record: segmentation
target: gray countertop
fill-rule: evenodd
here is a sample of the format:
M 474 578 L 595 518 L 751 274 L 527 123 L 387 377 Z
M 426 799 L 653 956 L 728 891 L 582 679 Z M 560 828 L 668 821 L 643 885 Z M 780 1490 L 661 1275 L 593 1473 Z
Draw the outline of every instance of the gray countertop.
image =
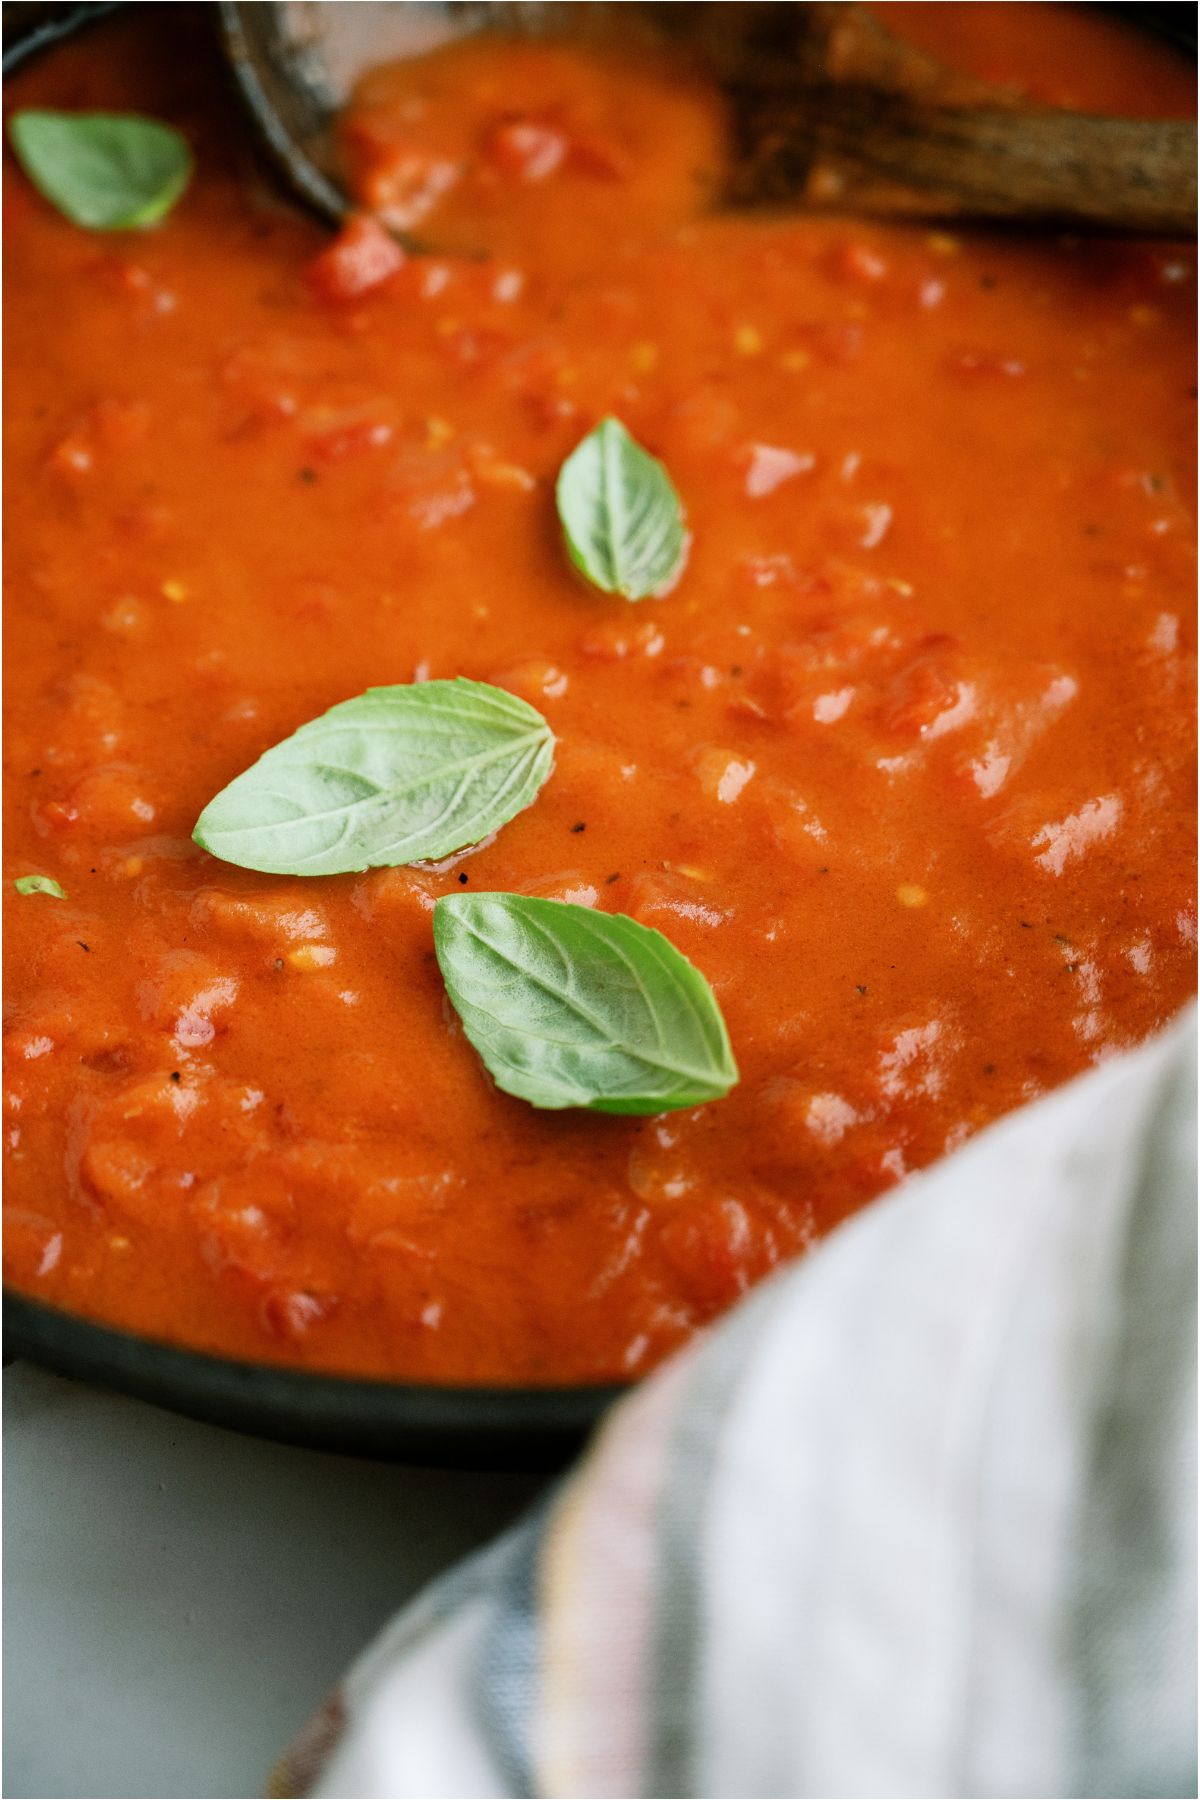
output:
M 496 1534 L 538 1493 L 546 1477 L 405 1468 L 288 1448 L 230 1434 L 18 1364 L 4 1372 L 4 1794 L 17 1797 L 190 1796 L 193 1800 L 261 1794 L 273 1759 L 352 1658 L 401 1604 L 448 1564 Z

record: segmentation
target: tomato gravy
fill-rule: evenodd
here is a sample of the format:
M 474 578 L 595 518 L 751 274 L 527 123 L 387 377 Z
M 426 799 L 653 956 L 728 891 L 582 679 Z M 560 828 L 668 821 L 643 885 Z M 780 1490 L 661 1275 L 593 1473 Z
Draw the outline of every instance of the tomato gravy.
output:
M 1158 1030 L 1193 991 L 1193 247 L 721 211 L 728 130 L 718 95 L 652 59 L 482 38 L 370 77 L 345 127 L 358 190 L 428 247 L 405 257 L 366 219 L 332 237 L 289 204 L 254 157 L 189 8 L 134 8 L 40 57 L 9 84 L 8 105 L 133 108 L 177 124 L 194 148 L 195 179 L 169 220 L 149 232 L 91 236 L 55 214 L 6 155 L 8 1160 L 5 1259 L 10 1282 L 60 1308 L 214 1352 L 329 1370 L 434 1381 L 574 1383 L 639 1375 L 783 1259 L 1001 1115 Z M 430 939 L 434 899 L 469 886 L 566 898 L 656 925 L 707 975 L 724 1011 L 743 1079 L 727 1100 L 653 1120 L 541 1113 L 495 1089 L 446 1002 Z M 487 842 L 442 864 L 318 880 L 265 877 L 217 862 L 190 840 L 200 809 L 268 746 L 367 686 L 463 674 L 511 689 L 539 708 L 557 735 L 556 770 L 534 805 Z M 1188 111 L 1192 76 L 1165 50 L 1079 8 L 935 5 L 884 9 L 927 47 L 1041 100 L 1137 113 Z M 667 597 L 632 605 L 583 586 L 563 555 L 552 490 L 562 459 L 609 412 L 669 467 L 693 535 L 686 573 Z M 56 879 L 67 898 L 13 892 L 27 873 Z

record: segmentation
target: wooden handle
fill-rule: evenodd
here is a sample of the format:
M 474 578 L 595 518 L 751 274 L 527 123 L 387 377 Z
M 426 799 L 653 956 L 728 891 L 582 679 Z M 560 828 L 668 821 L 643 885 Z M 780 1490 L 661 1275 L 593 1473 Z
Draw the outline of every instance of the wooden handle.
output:
M 947 107 L 864 88 L 837 86 L 809 95 L 813 158 L 805 189 L 815 204 L 866 206 L 874 211 L 1055 221 L 1167 236 L 1188 236 L 1197 231 L 1196 130 L 1189 122 L 1110 119 L 1044 109 Z
M 1196 137 L 1192 122 L 1109 119 L 1023 104 L 1017 96 L 956 73 L 894 36 L 865 5 L 816 0 L 806 5 L 731 5 L 715 0 L 705 7 L 664 7 L 665 14 L 688 25 L 733 99 L 737 162 L 732 197 L 748 203 L 787 203 L 908 217 L 973 217 L 1053 222 L 1169 236 L 1196 233 Z

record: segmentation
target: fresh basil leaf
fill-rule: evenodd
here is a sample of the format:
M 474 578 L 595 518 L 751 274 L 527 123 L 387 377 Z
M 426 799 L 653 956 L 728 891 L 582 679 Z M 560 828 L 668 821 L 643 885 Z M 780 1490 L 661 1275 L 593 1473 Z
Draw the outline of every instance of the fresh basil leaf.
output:
M 676 583 L 687 557 L 688 539 L 681 503 L 664 466 L 636 443 L 620 421 L 608 416 L 584 439 L 562 465 L 556 487 L 557 506 L 571 560 L 592 584 L 632 601 L 664 594 Z
M 145 227 L 160 221 L 181 196 L 191 175 L 192 160 L 188 145 L 179 132 L 161 122 L 133 114 L 26 110 L 13 113 L 8 124 L 10 142 L 25 172 L 42 195 L 75 224 L 92 230 L 119 230 Z
M 68 897 L 66 892 L 57 881 L 43 875 L 30 875 L 14 879 L 14 886 L 19 894 L 24 896 L 41 894 L 64 899 Z
M 194 828 L 194 841 L 222 860 L 266 873 L 321 876 L 438 858 L 474 843 L 506 823 L 533 801 L 551 771 L 555 739 L 543 717 L 524 701 L 489 684 L 460 679 L 376 688 L 334 707 L 267 752 L 209 803 Z
M 721 1011 L 704 977 L 662 934 L 623 915 L 608 915 L 576 904 L 495 891 L 442 897 L 434 906 L 434 946 L 447 988 L 469 1039 L 500 1088 L 541 1108 L 584 1107 L 607 1113 L 649 1114 L 698 1105 L 725 1095 L 739 1078 Z

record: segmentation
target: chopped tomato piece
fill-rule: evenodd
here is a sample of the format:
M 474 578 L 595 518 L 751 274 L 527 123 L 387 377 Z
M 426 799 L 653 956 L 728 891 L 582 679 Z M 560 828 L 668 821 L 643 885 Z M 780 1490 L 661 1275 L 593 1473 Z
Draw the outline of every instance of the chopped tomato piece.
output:
M 735 1197 L 707 1200 L 679 1211 L 661 1228 L 660 1246 L 690 1303 L 705 1317 L 727 1306 L 774 1265 L 779 1253 L 770 1226 Z
M 506 175 L 524 181 L 540 181 L 556 171 L 562 164 L 567 154 L 568 140 L 561 131 L 546 123 L 527 118 L 512 118 L 505 120 L 492 129 L 487 140 L 487 153 L 491 161 Z
M 309 283 L 321 298 L 332 303 L 342 303 L 357 299 L 387 280 L 403 266 L 405 258 L 402 248 L 371 214 L 356 214 L 349 219 L 333 242 L 314 259 L 306 271 Z
M 632 173 L 633 165 L 629 153 L 609 139 L 593 133 L 574 133 L 570 147 L 570 162 L 573 168 L 593 177 L 610 180 L 627 180 Z

